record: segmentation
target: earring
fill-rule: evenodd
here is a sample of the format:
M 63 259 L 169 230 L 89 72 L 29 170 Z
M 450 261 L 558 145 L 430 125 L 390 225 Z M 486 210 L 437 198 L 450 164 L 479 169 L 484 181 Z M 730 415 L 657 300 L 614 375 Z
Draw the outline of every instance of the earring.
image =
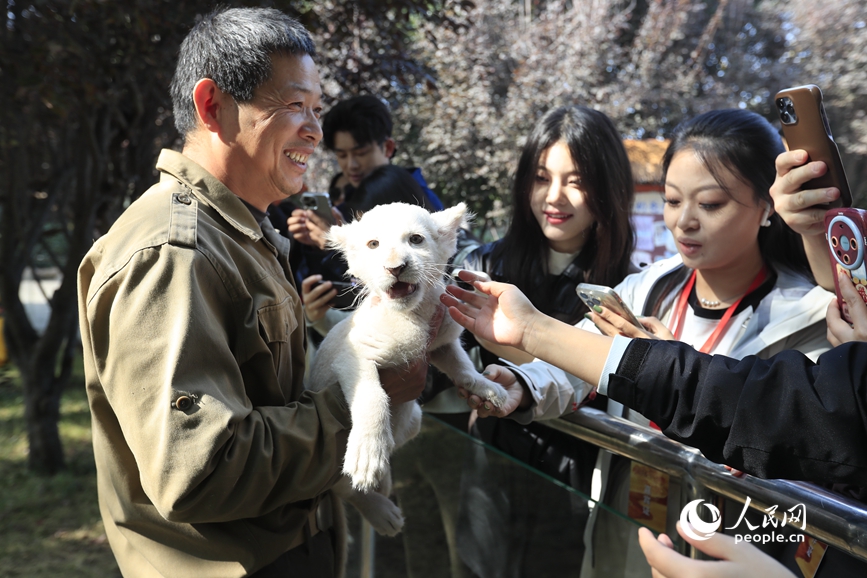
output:
M 765 210 L 764 209 L 763 217 L 761 225 L 763 227 L 767 227 L 771 226 L 771 222 L 769 217 L 770 213 L 770 206 L 769 204 Z

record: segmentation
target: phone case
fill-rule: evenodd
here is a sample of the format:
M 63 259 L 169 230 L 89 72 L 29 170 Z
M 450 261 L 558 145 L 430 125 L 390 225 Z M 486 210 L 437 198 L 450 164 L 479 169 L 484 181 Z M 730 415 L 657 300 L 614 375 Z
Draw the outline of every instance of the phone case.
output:
M 821 88 L 811 84 L 782 90 L 776 94 L 775 101 L 789 150 L 801 149 L 807 151 L 810 161 L 823 161 L 828 169 L 825 174 L 804 184 L 803 190 L 837 187 L 841 194 L 837 202 L 833 203 L 831 207 L 847 207 L 852 205 L 851 194 L 838 148 L 833 138 L 824 108 Z
M 851 323 L 848 308 L 841 296 L 838 278 L 838 272 L 844 272 L 852 281 L 865 303 L 867 303 L 867 267 L 865 267 L 865 243 L 867 243 L 867 211 L 855 208 L 830 209 L 825 216 L 825 223 L 826 235 L 832 266 L 834 270 L 834 280 L 838 303 L 844 319 Z
M 643 328 L 639 321 L 614 290 L 608 287 L 583 283 L 576 286 L 576 292 L 581 300 L 591 309 L 594 305 L 608 308 L 624 318 L 637 327 Z

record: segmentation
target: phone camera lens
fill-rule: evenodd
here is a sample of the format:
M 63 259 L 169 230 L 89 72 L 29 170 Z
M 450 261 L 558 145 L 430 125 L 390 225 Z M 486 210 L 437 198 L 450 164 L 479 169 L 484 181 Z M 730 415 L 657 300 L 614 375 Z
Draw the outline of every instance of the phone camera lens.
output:
M 857 251 L 858 249 L 858 244 L 857 240 L 853 238 L 853 239 L 850 240 L 850 246 L 853 251 Z
M 578 295 L 584 300 L 585 300 L 589 299 L 589 295 L 584 292 L 582 292 Z
M 591 303 L 595 306 L 599 306 L 601 303 L 601 302 L 597 297 L 596 299 L 595 297 L 591 299 Z
M 843 261 L 846 265 L 850 264 L 850 258 L 848 254 L 844 254 L 842 258 Z
M 831 239 L 831 245 L 836 248 L 838 245 L 838 239 L 836 236 L 832 236 Z

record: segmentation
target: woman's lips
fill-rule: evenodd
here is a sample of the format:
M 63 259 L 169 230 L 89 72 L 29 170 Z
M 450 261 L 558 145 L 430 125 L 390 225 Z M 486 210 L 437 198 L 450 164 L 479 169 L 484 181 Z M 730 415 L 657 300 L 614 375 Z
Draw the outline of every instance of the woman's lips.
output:
M 702 248 L 702 244 L 688 239 L 678 239 L 678 245 L 679 249 L 682 255 L 687 256 L 694 256 L 700 252 Z
M 558 225 L 564 223 L 574 215 L 562 213 L 544 212 L 545 215 L 548 222 L 553 225 Z

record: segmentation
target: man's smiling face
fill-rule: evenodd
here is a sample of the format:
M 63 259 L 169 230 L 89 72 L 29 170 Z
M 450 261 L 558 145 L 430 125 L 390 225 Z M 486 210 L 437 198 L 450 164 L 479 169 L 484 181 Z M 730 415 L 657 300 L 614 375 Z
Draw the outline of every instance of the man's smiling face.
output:
M 256 89 L 252 101 L 238 104 L 238 131 L 231 146 L 231 189 L 239 195 L 242 191 L 236 189 L 242 186 L 245 198 L 265 199 L 269 203 L 281 200 L 302 190 L 308 159 L 323 136 L 318 119 L 322 109 L 319 73 L 310 55 L 273 55 L 272 60 L 272 77 Z

